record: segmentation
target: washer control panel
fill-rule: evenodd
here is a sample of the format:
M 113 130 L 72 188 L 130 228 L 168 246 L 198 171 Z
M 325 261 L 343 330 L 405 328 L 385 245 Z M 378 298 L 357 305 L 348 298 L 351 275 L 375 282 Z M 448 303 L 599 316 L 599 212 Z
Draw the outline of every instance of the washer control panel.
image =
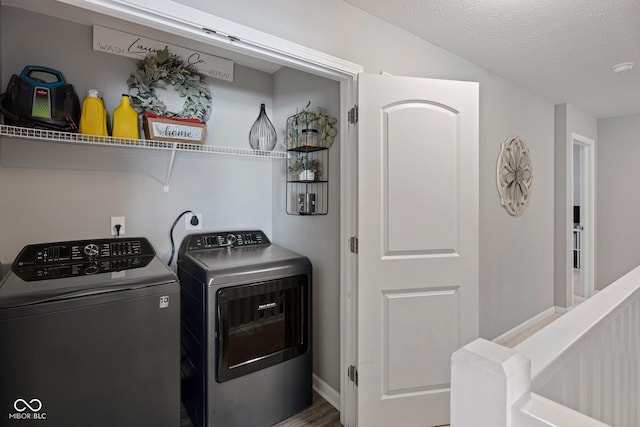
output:
M 143 267 L 150 263 L 156 253 L 146 238 L 112 238 L 110 239 L 102 239 L 60 242 L 29 245 L 22 250 L 12 265 L 12 271 L 23 280 L 28 282 L 35 281 L 121 271 L 131 269 Z
M 195 250 L 228 248 L 269 245 L 271 243 L 265 234 L 261 231 L 240 231 L 218 232 L 198 234 L 187 236 L 183 242 L 181 250 L 193 251 Z
M 78 262 L 150 255 L 156 254 L 149 242 L 144 238 L 114 238 L 110 239 L 84 240 L 28 245 L 22 250 L 14 262 L 13 267 L 30 267 L 42 265 L 63 264 Z

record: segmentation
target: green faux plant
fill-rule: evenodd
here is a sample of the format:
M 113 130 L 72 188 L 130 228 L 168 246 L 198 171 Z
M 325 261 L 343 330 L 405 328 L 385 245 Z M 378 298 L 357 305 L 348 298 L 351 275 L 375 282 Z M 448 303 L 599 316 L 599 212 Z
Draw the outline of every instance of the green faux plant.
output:
M 193 65 L 185 62 L 181 57 L 169 52 L 167 47 L 161 50 L 147 55 L 144 60 L 138 62 L 137 69 L 130 76 L 127 81 L 134 108 L 140 112 L 148 111 L 162 116 L 171 117 L 199 119 L 204 122 L 208 119 L 211 106 L 211 95 L 207 84 L 203 81 L 204 76 L 199 73 Z M 170 112 L 162 101 L 157 98 L 156 89 L 168 86 L 173 86 L 185 100 L 182 112 Z
M 288 162 L 288 168 L 290 173 L 298 174 L 306 170 L 314 172 L 314 174 L 319 175 L 321 172 L 321 166 L 320 162 L 316 159 L 309 159 L 306 155 L 294 153 L 289 159 Z
M 329 148 L 333 143 L 337 135 L 337 131 L 334 126 L 336 125 L 337 119 L 324 114 L 321 108 L 311 108 L 311 101 L 301 110 L 287 120 L 287 129 L 286 142 L 287 148 L 297 148 L 299 143 L 298 138 L 302 131 L 308 129 L 317 130 L 319 146 Z

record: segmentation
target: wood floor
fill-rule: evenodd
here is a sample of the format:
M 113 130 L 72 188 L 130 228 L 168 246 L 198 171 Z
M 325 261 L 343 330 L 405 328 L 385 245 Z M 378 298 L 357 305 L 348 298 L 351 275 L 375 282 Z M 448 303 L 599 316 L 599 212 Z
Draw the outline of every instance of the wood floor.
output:
M 330 404 L 314 391 L 313 393 L 313 400 L 311 406 L 302 412 L 294 416 L 275 425 L 274 427 L 302 427 L 306 426 L 321 427 L 342 427 L 339 411 Z
M 342 427 L 339 411 L 314 391 L 313 396 L 312 405 L 308 408 L 298 414 L 275 425 L 274 427 L 302 427 L 306 426 L 319 427 Z M 194 427 L 183 406 L 181 427 Z

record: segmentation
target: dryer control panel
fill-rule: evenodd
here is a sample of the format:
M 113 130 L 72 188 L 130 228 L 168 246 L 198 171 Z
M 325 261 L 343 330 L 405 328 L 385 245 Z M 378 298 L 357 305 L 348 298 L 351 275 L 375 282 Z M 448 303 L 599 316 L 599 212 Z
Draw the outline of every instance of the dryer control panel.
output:
M 241 231 L 217 232 L 189 235 L 183 242 L 181 251 L 190 251 L 206 249 L 215 249 L 254 246 L 263 246 L 271 244 L 270 240 L 267 237 L 262 231 L 257 230 L 255 231 Z

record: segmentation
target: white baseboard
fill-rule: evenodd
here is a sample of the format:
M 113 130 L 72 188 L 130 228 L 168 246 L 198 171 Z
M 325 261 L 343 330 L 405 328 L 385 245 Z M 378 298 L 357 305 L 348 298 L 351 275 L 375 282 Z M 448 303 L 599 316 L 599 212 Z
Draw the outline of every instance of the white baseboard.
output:
M 493 339 L 492 341 L 498 344 L 502 345 L 545 319 L 550 316 L 556 313 L 562 312 L 563 309 L 554 306 L 549 308 L 520 324 L 510 330 L 499 336 Z
M 312 376 L 313 389 L 322 397 L 329 403 L 339 411 L 340 411 L 340 393 L 314 374 Z

